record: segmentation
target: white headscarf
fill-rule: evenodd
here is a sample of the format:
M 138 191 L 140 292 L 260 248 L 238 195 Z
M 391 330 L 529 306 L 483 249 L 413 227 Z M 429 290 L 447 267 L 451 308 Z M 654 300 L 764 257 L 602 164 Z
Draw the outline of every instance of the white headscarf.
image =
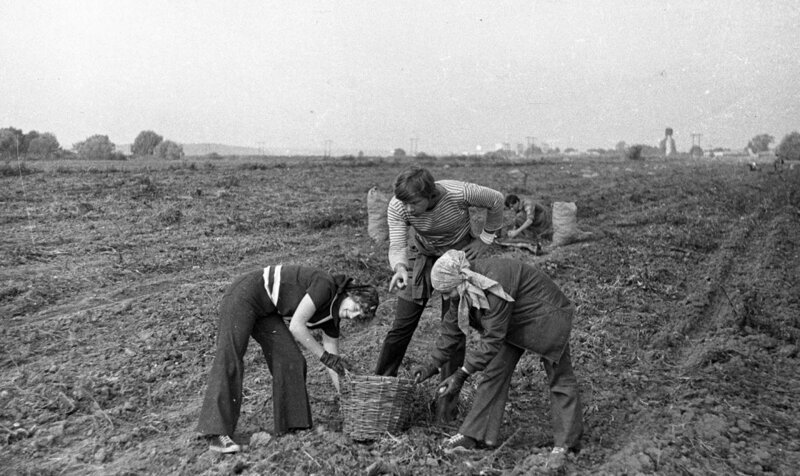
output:
M 458 311 L 458 325 L 464 334 L 468 336 L 469 324 L 469 305 L 481 309 L 489 309 L 489 303 L 485 293 L 487 291 L 509 302 L 514 302 L 513 298 L 507 293 L 498 282 L 471 270 L 470 265 L 464 252 L 459 250 L 449 250 L 434 263 L 431 272 L 431 281 L 433 288 L 443 293 L 449 293 L 455 288 L 458 292 L 460 299 Z

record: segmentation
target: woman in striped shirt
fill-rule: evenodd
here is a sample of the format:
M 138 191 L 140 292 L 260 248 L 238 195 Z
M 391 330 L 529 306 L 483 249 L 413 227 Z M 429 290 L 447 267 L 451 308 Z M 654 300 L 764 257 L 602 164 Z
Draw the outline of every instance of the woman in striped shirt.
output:
M 242 396 L 243 359 L 251 336 L 260 345 L 273 378 L 273 396 L 274 430 L 276 435 L 295 429 L 306 429 L 312 426 L 311 414 L 306 385 L 306 361 L 297 342 L 327 366 L 334 385 L 339 390 L 338 375 L 349 369 L 348 363 L 338 355 L 338 339 L 340 335 L 340 319 L 370 319 L 374 317 L 379 299 L 376 287 L 354 285 L 352 280 L 342 275 L 333 275 L 313 267 L 277 265 L 251 272 L 237 278 L 227 290 L 221 302 L 216 355 L 209 375 L 208 384 L 199 420 L 198 431 L 212 438 L 210 450 L 226 453 L 238 452 L 240 448 L 232 439 L 240 412 Z M 311 334 L 313 329 L 323 330 L 321 346 Z
M 431 294 L 430 273 L 432 263 L 448 249 L 462 249 L 471 260 L 482 255 L 493 242 L 496 233 L 503 225 L 504 196 L 498 191 L 472 183 L 453 180 L 435 181 L 428 169 L 413 167 L 399 174 L 394 183 L 394 196 L 388 204 L 387 217 L 389 232 L 389 263 L 394 272 L 388 290 L 398 289 L 397 307 L 392 327 L 386 335 L 376 368 L 376 374 L 396 376 L 408 346 Z M 477 238 L 472 235 L 469 207 L 486 208 L 487 215 L 483 231 Z M 446 401 L 438 401 L 437 418 L 444 422 L 450 421 L 456 416 L 458 395 Z M 460 367 L 464 357 L 464 342 L 460 343 L 459 349 L 442 368 L 443 380 Z M 442 300 L 442 316 L 447 312 L 448 301 Z

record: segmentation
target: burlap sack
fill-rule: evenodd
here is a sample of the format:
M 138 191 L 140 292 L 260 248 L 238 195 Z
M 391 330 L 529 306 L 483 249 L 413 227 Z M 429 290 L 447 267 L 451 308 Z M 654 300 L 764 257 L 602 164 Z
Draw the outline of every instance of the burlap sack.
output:
M 552 244 L 555 246 L 561 246 L 569 244 L 578 240 L 579 231 L 577 225 L 577 205 L 573 202 L 553 202 L 552 215 L 553 233 Z
M 577 242 L 595 239 L 598 235 L 593 231 L 580 228 L 577 223 L 577 205 L 573 202 L 554 202 L 552 211 L 553 233 L 552 246 L 563 246 Z
M 388 238 L 387 208 L 390 197 L 373 187 L 368 191 L 367 198 L 368 220 L 368 234 L 375 242 L 385 242 Z

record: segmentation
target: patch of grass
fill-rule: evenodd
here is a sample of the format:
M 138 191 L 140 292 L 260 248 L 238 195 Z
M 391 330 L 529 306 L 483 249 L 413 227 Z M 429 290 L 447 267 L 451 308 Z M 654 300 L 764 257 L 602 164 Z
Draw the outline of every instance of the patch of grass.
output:
M 40 171 L 33 168 L 29 167 L 23 162 L 17 161 L 17 163 L 12 163 L 7 161 L 0 165 L 0 177 L 18 176 L 27 175 L 33 174 Z

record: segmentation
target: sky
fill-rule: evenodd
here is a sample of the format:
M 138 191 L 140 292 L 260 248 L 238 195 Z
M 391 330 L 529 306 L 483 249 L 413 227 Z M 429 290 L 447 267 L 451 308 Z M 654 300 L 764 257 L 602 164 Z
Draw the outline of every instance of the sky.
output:
M 800 128 L 800 5 L 796 0 L 682 0 L 366 1 L 49 0 L 3 0 L 0 4 L 0 126 L 54 133 L 64 149 L 95 134 L 107 135 L 114 144 L 131 144 L 140 131 L 150 130 L 178 143 L 213 143 L 257 147 L 272 153 L 292 149 L 330 149 L 335 152 L 389 152 L 396 148 L 432 154 L 486 152 L 504 143 L 547 145 L 564 149 L 612 148 L 619 142 L 656 145 L 670 126 L 680 152 L 693 146 L 742 149 L 755 134 L 771 134 L 778 141 Z

